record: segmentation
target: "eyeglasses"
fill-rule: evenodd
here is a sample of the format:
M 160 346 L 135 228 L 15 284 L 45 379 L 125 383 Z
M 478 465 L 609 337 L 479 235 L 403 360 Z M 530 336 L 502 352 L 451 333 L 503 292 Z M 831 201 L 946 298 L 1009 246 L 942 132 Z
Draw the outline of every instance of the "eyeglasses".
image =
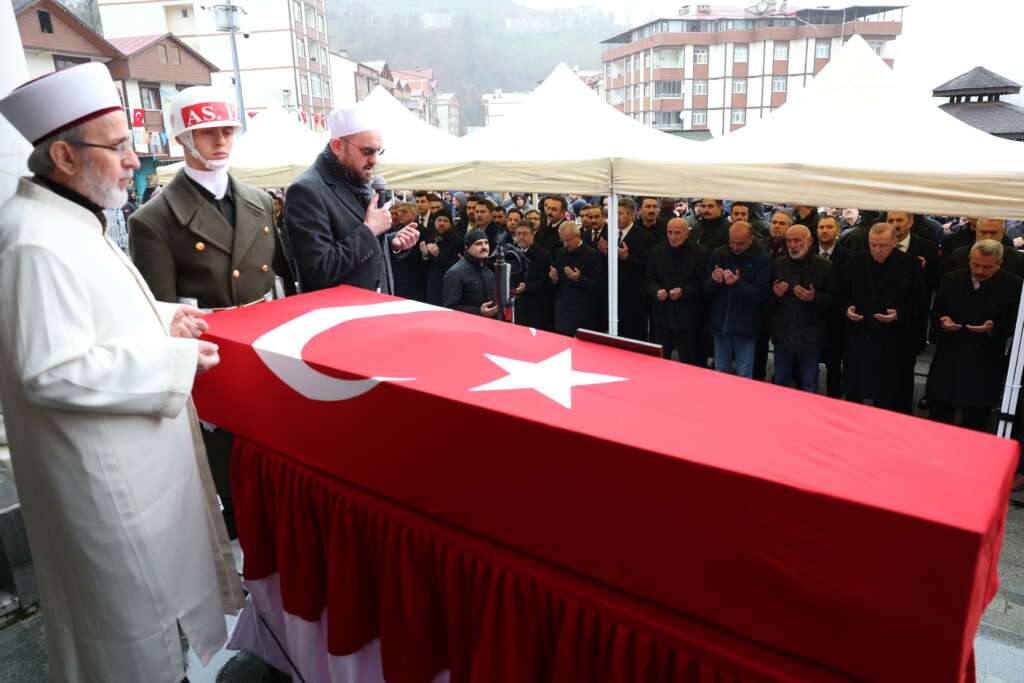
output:
M 366 157 L 377 156 L 383 156 L 385 151 L 384 148 L 363 147 L 355 145 L 344 138 L 338 138 L 347 144 L 356 148 Z
M 128 139 L 116 145 L 105 145 L 96 143 L 92 143 L 80 141 L 68 141 L 71 145 L 82 147 L 88 147 L 106 149 L 114 152 L 122 156 L 126 156 L 133 151 Z

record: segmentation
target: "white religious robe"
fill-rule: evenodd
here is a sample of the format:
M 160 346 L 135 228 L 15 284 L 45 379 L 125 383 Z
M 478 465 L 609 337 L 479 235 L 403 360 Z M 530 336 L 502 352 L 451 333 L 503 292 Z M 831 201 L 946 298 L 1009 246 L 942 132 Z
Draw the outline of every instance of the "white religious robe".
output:
M 190 399 L 198 350 L 196 341 L 168 336 L 175 305 L 156 302 L 131 262 L 104 233 L 100 221 L 89 210 L 25 178 L 14 196 L 0 208 L 0 394 L 12 461 L 46 620 L 51 680 L 63 683 L 179 682 L 184 676 L 179 626 L 204 662 L 219 650 L 227 637 L 223 614 L 239 606 L 237 575 L 226 563 L 221 515 L 211 506 L 210 481 Z

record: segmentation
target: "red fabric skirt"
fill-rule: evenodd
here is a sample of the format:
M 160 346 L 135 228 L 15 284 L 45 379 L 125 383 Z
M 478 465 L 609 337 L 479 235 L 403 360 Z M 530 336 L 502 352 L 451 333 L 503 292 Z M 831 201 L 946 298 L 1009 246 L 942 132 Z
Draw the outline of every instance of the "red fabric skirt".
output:
M 493 683 L 535 681 L 598 683 L 777 681 L 848 681 L 852 678 L 782 652 L 772 650 L 694 618 L 643 601 L 466 532 L 297 463 L 285 456 L 237 437 L 232 466 L 232 485 L 239 537 L 245 556 L 244 577 L 257 581 L 278 573 L 285 612 L 309 621 L 318 621 L 326 609 L 328 653 L 337 656 L 350 655 L 380 637 L 384 677 L 390 683 L 422 683 L 447 668 L 454 683 L 467 681 Z

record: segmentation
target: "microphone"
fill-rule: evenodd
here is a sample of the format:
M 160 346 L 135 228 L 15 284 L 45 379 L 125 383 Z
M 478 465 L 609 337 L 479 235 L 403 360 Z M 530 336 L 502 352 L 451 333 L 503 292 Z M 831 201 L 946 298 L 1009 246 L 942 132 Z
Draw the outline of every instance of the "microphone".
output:
M 385 180 L 383 176 L 377 175 L 373 177 L 371 184 L 373 191 L 378 195 L 377 208 L 383 208 L 386 203 L 391 197 L 391 193 L 388 189 L 387 181 Z

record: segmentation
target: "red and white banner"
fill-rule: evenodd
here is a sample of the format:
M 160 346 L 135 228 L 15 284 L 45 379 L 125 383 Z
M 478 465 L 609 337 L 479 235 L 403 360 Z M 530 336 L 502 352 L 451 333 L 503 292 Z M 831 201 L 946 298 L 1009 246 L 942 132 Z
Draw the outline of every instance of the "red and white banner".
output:
M 236 106 L 227 102 L 203 102 L 181 107 L 180 115 L 185 128 L 204 123 L 210 123 L 220 121 L 239 121 L 238 110 Z
M 981 613 L 994 595 L 1006 500 L 1017 459 L 1017 443 L 964 430 L 361 290 L 341 287 L 210 316 L 210 339 L 220 344 L 221 365 L 196 379 L 195 397 L 202 418 L 322 473 L 643 601 L 693 616 L 725 631 L 867 681 L 956 680 L 966 671 Z M 305 595 L 300 583 L 282 586 L 285 602 L 318 599 Z
M 145 116 L 144 109 L 138 108 L 132 109 L 132 127 L 140 127 L 144 126 Z

